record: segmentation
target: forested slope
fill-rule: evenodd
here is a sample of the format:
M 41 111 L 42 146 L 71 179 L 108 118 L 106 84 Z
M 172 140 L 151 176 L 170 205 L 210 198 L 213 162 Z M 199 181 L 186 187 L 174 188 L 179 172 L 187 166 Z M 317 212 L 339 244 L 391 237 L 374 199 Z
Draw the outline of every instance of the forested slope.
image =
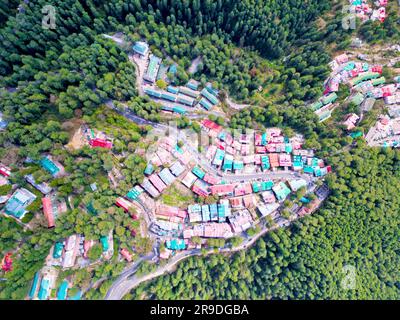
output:
M 139 287 L 126 298 L 177 299 L 381 299 L 397 299 L 400 294 L 400 280 L 397 273 L 400 268 L 400 196 L 398 192 L 400 181 L 400 153 L 389 150 L 367 149 L 362 146 L 349 153 L 345 153 L 333 159 L 337 176 L 332 176 L 329 182 L 333 194 L 319 212 L 297 222 L 288 229 L 280 229 L 269 234 L 258 242 L 252 249 L 228 257 L 220 255 L 207 258 L 190 258 L 179 265 L 176 272 Z M 345 275 L 343 266 L 354 266 L 356 273 L 354 290 L 343 289 L 341 283 Z

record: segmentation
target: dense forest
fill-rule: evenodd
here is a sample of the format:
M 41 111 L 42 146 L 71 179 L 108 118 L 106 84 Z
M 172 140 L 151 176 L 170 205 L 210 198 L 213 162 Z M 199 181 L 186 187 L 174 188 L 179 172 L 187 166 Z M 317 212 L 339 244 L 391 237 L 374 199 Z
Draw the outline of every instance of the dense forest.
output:
M 400 198 L 396 188 L 400 182 L 400 152 L 391 150 L 365 149 L 366 145 L 362 144 L 350 152 L 343 153 L 331 159 L 335 166 L 336 175 L 331 177 L 328 182 L 333 194 L 318 213 L 295 222 L 290 228 L 272 232 L 257 242 L 253 248 L 229 257 L 222 255 L 214 255 L 208 258 L 190 258 L 178 265 L 176 272 L 140 286 L 125 298 L 130 299 L 305 299 L 398 299 L 400 292 L 400 282 L 398 276 L 400 261 L 399 227 L 400 223 Z M 350 290 L 342 286 L 348 266 L 355 269 L 355 289 Z
M 142 141 L 148 129 L 130 123 L 107 108 L 105 104 L 125 105 L 140 117 L 160 122 L 160 106 L 147 98 L 138 96 L 134 66 L 128 59 L 132 43 L 140 39 L 148 41 L 152 50 L 169 64 L 177 63 L 176 84 L 184 84 L 191 76 L 203 83 L 211 80 L 223 93 L 257 106 L 236 113 L 229 124 L 233 128 L 243 128 L 253 122 L 258 125 L 283 127 L 287 132 L 299 131 L 307 137 L 307 146 L 317 149 L 323 157 L 339 150 L 351 141 L 337 128 L 329 129 L 317 123 L 315 115 L 303 105 L 322 93 L 322 84 L 329 71 L 330 51 L 346 49 L 352 33 L 341 28 L 341 13 L 328 18 L 322 28 L 318 18 L 331 9 L 340 12 L 340 4 L 331 1 L 273 0 L 170 0 L 113 0 L 17 1 L 7 0 L 0 3 L 0 110 L 8 123 L 7 130 L 0 131 L 0 158 L 13 168 L 11 182 L 28 188 L 23 175 L 33 172 L 36 180 L 51 183 L 61 197 L 73 196 L 72 208 L 58 219 L 56 228 L 49 231 L 39 219 L 30 231 L 5 218 L 0 217 L 0 254 L 18 248 L 13 271 L 6 274 L 7 282 L 0 282 L 0 299 L 21 299 L 25 297 L 34 274 L 39 269 L 54 242 L 74 233 L 82 233 L 89 239 L 97 239 L 113 229 L 115 246 L 119 248 L 135 248 L 137 254 L 151 250 L 151 243 L 145 238 L 131 234 L 138 231 L 141 220 L 126 219 L 126 213 L 112 205 L 116 196 L 126 193 L 132 185 L 141 181 L 145 160 L 135 152 L 151 143 Z M 282 230 L 267 236 L 248 252 L 235 255 L 230 266 L 224 256 L 214 256 L 209 259 L 190 259 L 179 267 L 177 273 L 138 288 L 131 296 L 153 298 L 196 297 L 209 298 L 378 297 L 391 298 L 398 295 L 399 284 L 392 275 L 398 266 L 397 232 L 399 205 L 393 186 L 397 184 L 398 153 L 369 150 L 365 155 L 359 147 L 352 154 L 344 153 L 331 160 L 338 172 L 329 183 L 336 193 L 318 215 L 299 221 L 289 230 Z M 113 152 L 119 155 L 117 159 L 104 151 L 87 147 L 77 150 L 64 148 L 81 122 L 114 137 Z M 110 263 L 76 272 L 77 285 L 85 285 L 93 279 L 109 278 L 99 290 L 90 290 L 85 297 L 102 299 L 111 280 L 124 268 L 115 255 Z M 337 271 L 346 263 L 367 268 L 360 278 L 362 291 L 339 292 Z M 66 166 L 67 177 L 53 179 L 36 165 L 23 163 L 26 157 L 37 160 L 44 154 L 50 154 Z M 383 26 L 365 24 L 359 31 L 369 42 L 396 37 L 395 18 L 391 14 Z M 42 7 L 50 4 L 56 8 L 56 29 L 42 28 Z M 112 167 L 118 167 L 126 179 L 113 188 L 107 177 Z M 125 45 L 120 46 L 103 35 L 123 32 Z M 203 58 L 195 74 L 187 72 L 193 58 Z M 91 215 L 85 209 L 90 203 L 99 214 Z M 180 127 L 189 126 L 190 120 L 182 117 Z M 98 191 L 94 194 L 88 186 L 97 182 Z M 7 187 L 3 187 L 0 195 L 7 194 Z M 33 203 L 38 210 L 41 200 Z M 368 154 L 367 163 L 360 161 Z M 374 34 L 374 28 L 384 30 Z

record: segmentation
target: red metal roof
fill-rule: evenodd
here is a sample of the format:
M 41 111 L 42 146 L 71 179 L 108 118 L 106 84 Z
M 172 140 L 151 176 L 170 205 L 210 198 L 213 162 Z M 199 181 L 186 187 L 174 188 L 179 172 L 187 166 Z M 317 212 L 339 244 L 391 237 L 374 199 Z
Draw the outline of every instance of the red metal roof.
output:
M 92 147 L 98 147 L 110 149 L 112 148 L 112 142 L 103 139 L 97 138 L 90 140 L 89 143 Z
M 119 207 L 123 208 L 126 212 L 128 212 L 130 207 L 132 206 L 130 202 L 123 198 L 119 197 L 119 199 L 118 197 L 115 204 Z
M 48 228 L 53 228 L 55 225 L 53 210 L 51 199 L 47 197 L 43 197 L 42 200 L 43 207 L 43 211 L 48 223 Z
M 228 184 L 224 185 L 218 185 L 210 186 L 210 188 L 212 195 L 219 194 L 231 193 L 234 191 L 235 185 L 231 184 Z

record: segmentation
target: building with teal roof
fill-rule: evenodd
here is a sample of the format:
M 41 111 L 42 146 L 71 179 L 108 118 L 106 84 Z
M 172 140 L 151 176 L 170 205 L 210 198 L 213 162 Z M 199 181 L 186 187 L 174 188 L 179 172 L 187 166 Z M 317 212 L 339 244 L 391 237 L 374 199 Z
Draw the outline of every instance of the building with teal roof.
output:
M 244 164 L 243 161 L 236 161 L 236 159 L 233 163 L 233 169 L 236 170 L 242 170 L 244 168 Z
M 172 109 L 173 112 L 184 115 L 185 114 L 188 112 L 183 108 L 179 106 L 173 106 Z
M 138 197 L 142 192 L 141 190 L 135 187 L 131 189 L 130 189 L 126 196 L 128 198 L 133 201 L 137 199 Z
M 54 247 L 53 254 L 53 258 L 55 259 L 57 259 L 61 258 L 63 249 L 64 248 L 64 244 L 61 242 L 56 242 Z
M 186 247 L 186 245 L 183 239 L 174 239 L 170 240 L 167 240 L 166 242 L 166 246 L 168 249 L 175 250 L 184 250 Z
M 151 54 L 147 70 L 143 77 L 143 79 L 152 83 L 154 83 L 156 79 L 160 65 L 162 60 L 156 56 Z
M 31 299 L 33 299 L 35 295 L 39 281 L 39 272 L 36 272 L 34 277 L 33 280 L 31 289 L 29 293 L 30 300 Z
M 266 170 L 270 169 L 270 164 L 269 157 L 266 155 L 262 156 L 261 157 L 261 165 L 263 170 Z
M 199 100 L 200 105 L 206 109 L 206 110 L 210 110 L 213 107 L 205 98 L 201 98 L 200 102 Z
M 178 94 L 179 92 L 179 88 L 169 85 L 168 87 L 167 85 L 167 91 L 173 94 Z
M 100 242 L 102 246 L 103 250 L 103 252 L 106 252 L 109 248 L 108 237 L 106 236 L 101 236 L 100 238 Z
M 272 189 L 275 194 L 275 195 L 279 202 L 280 201 L 284 200 L 291 192 L 287 185 L 283 182 L 278 183 L 280 184 L 274 186 Z
M 144 173 L 146 175 L 150 175 L 154 172 L 154 168 L 152 164 L 152 163 L 149 162 L 146 167 Z
M 60 172 L 60 168 L 50 159 L 47 157 L 45 157 L 40 160 L 40 165 L 47 171 L 54 176 L 55 176 Z
M 205 172 L 201 170 L 198 166 L 196 166 L 192 169 L 192 173 L 198 177 L 198 178 L 203 179 L 205 175 Z
M 57 299 L 60 300 L 66 300 L 67 297 L 67 293 L 69 284 L 67 280 L 63 280 L 63 282 L 61 284 L 57 293 Z
M 267 143 L 267 135 L 265 131 L 262 135 L 261 139 L 261 143 L 262 145 L 266 145 Z
M 314 172 L 314 171 L 313 167 L 309 166 L 304 166 L 303 170 L 305 174 L 306 173 L 309 174 L 313 174 Z
M 227 171 L 232 170 L 233 162 L 233 156 L 228 154 L 225 154 L 224 160 L 222 168 L 223 171 Z
M 261 191 L 265 191 L 270 190 L 273 188 L 274 184 L 274 182 L 269 180 L 270 181 L 262 181 L 261 184 Z
M 132 48 L 134 52 L 142 56 L 144 56 L 148 53 L 149 49 L 148 44 L 144 42 L 139 41 L 137 42 L 136 42 Z
M 215 105 L 219 103 L 219 100 L 205 88 L 203 88 L 202 92 L 201 90 L 201 95 L 211 102 L 211 104 Z
M 302 156 L 300 155 L 294 155 L 293 158 L 293 166 L 294 170 L 299 170 L 303 168 L 304 164 L 302 158 Z
M 4 209 L 5 213 L 18 219 L 22 219 L 26 212 L 29 212 L 25 209 L 38 197 L 32 193 L 28 190 L 24 188 L 19 188 L 21 189 L 16 190 L 9 200 L 7 202 Z
M 98 213 L 98 212 L 94 207 L 92 200 L 91 202 L 89 202 L 86 206 L 86 208 L 90 214 L 95 215 L 99 214 Z
M 47 300 L 49 296 L 49 289 L 50 283 L 49 279 L 43 278 L 41 282 L 38 294 L 38 298 L 41 300 Z
M 220 166 L 222 163 L 225 155 L 225 151 L 220 149 L 217 149 L 217 150 L 212 163 L 213 165 Z
M 256 181 L 258 182 L 253 182 L 252 184 L 252 188 L 254 193 L 260 192 L 261 188 L 261 182 Z
M 212 221 L 218 220 L 218 207 L 216 203 L 212 204 L 209 205 L 210 216 Z

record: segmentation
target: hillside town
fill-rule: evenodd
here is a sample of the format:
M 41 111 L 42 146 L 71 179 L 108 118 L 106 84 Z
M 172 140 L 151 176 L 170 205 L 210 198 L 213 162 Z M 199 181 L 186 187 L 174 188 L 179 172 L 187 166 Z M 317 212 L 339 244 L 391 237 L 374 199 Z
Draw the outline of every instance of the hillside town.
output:
M 50 48 L 39 52 L 39 39 L 17 40 L 24 31 L 9 27 L 15 33 L 3 38 L 7 47 L 16 36 L 15 50 L 1 49 L 0 75 L 8 74 L 0 93 L 4 102 L 0 111 L 0 224 L 3 230 L 0 254 L 0 297 L 30 300 L 141 299 L 168 299 L 180 292 L 188 300 L 222 298 L 233 301 L 244 297 L 265 300 L 276 299 L 321 298 L 315 291 L 338 282 L 337 273 L 345 265 L 376 263 L 379 256 L 387 254 L 384 245 L 378 246 L 382 231 L 367 244 L 361 241 L 386 214 L 392 218 L 398 207 L 388 207 L 395 182 L 400 144 L 400 46 L 387 27 L 399 22 L 393 18 L 393 2 L 386 0 L 350 0 L 330 5 L 311 1 L 312 14 L 304 10 L 304 3 L 261 4 L 242 1 L 226 13 L 226 3 L 147 2 L 98 4 L 100 13 L 89 3 L 74 11 L 85 29 L 70 33 L 72 18 L 67 15 L 60 29 L 47 28 L 46 40 L 51 43 L 52 33 L 58 39 Z M 17 7 L 16 14 L 31 17 L 32 2 L 26 1 Z M 392 291 L 395 283 L 386 269 L 382 287 Z M 325 296 L 343 298 L 339 285 Z M 207 289 L 210 274 L 213 282 L 220 276 L 215 292 Z M 358 24 L 347 30 L 343 18 Z M 316 22 L 312 26 L 299 28 L 309 18 Z M 230 267 L 225 260 L 236 267 L 232 275 L 226 276 Z M 364 292 L 348 292 L 350 298 L 354 294 L 364 298 Z M 339 7 L 344 10 L 340 16 L 331 13 Z M 388 184 L 379 190 L 383 177 Z M 183 259 L 189 264 L 178 268 Z M 110 15 L 106 22 L 99 18 Z M 300 288 L 298 283 L 310 282 Z

